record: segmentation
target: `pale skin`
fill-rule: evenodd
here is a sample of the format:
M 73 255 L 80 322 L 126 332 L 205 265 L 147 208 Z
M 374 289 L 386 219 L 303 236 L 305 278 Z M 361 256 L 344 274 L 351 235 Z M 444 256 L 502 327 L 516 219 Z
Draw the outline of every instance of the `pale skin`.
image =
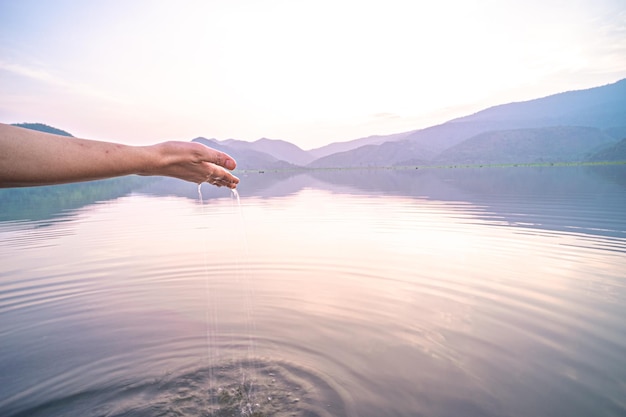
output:
M 236 162 L 231 156 L 199 143 L 171 141 L 145 146 L 135 146 L 54 135 L 0 123 L 0 187 L 22 187 L 57 184 L 110 178 L 134 174 L 148 176 L 165 176 L 177 178 L 199 184 L 205 182 L 234 189 L 240 180 L 228 171 L 236 168 Z

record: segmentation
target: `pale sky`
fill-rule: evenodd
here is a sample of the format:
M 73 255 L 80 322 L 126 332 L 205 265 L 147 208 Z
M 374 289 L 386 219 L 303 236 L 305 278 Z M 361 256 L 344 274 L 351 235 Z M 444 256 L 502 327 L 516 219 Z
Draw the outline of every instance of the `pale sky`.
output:
M 594 87 L 626 78 L 626 2 L 622 0 L 237 0 L 118 0 L 96 1 L 74 0 L 0 0 L 0 123 L 41 122 L 63 129 L 77 136 L 133 144 L 144 144 L 173 139 L 189 140 L 198 136 L 221 139 L 233 138 L 252 141 L 262 137 L 287 140 L 305 149 L 376 134 L 389 134 L 423 128 L 494 105 L 536 98 L 564 91 Z

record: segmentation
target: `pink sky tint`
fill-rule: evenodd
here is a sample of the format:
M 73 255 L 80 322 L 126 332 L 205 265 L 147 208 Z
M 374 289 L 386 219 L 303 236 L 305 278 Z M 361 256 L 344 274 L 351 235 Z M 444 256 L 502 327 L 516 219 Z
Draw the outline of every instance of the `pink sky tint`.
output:
M 569 90 L 594 87 L 626 78 L 626 4 L 618 0 L 534 1 L 467 1 L 455 0 L 420 2 L 399 0 L 363 1 L 350 0 L 286 1 L 253 0 L 95 2 L 25 0 L 20 2 L 0 1 L 0 122 L 43 122 L 80 136 L 138 144 L 170 139 L 190 139 L 198 136 L 251 140 L 267 137 L 291 141 L 304 149 L 375 134 L 389 134 L 426 127 L 497 104 L 530 99 Z

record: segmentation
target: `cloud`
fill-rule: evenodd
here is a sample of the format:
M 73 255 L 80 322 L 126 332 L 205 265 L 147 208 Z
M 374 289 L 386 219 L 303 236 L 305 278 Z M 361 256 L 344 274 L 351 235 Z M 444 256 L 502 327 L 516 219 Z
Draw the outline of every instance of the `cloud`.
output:
M 30 68 L 17 64 L 12 64 L 0 61 L 0 70 L 8 71 L 14 74 L 49 83 L 54 84 L 58 84 L 58 80 L 57 80 L 51 75 L 43 70 Z
M 26 66 L 21 64 L 9 63 L 0 60 L 0 71 L 5 71 L 18 76 L 41 82 L 49 86 L 56 87 L 71 93 L 82 96 L 120 103 L 125 101 L 109 92 L 83 83 L 71 82 L 61 77 L 52 74 L 42 69 Z

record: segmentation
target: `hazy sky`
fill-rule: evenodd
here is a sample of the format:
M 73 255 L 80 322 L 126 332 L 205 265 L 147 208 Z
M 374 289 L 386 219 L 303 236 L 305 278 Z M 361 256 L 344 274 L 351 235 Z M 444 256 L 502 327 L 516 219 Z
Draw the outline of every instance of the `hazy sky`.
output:
M 138 144 L 170 139 L 189 140 L 198 136 L 252 140 L 264 137 L 289 140 L 305 149 L 365 136 L 400 132 L 426 127 L 497 104 L 540 97 L 563 91 L 600 86 L 626 77 L 626 2 L 622 0 L 289 0 L 119 0 L 95 1 L 73 0 L 0 0 L 0 123 L 41 122 L 70 131 L 77 136 Z

